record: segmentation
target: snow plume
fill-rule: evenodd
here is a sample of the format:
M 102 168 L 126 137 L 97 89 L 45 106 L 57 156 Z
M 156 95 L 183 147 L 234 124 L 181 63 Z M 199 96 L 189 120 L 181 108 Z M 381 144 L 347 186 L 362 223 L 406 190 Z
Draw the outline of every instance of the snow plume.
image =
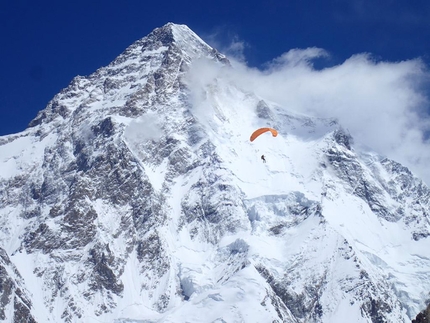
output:
M 246 57 L 244 52 L 247 47 L 249 47 L 249 44 L 242 40 L 237 34 L 230 30 L 229 26 L 218 26 L 213 32 L 209 34 L 203 35 L 203 37 L 207 42 L 211 46 L 230 58 L 241 62 L 246 62 Z M 225 37 L 221 37 L 221 35 L 226 35 Z
M 130 138 L 135 138 L 141 142 L 144 142 L 150 140 L 159 140 L 162 134 L 160 130 L 162 126 L 161 122 L 156 113 L 149 112 L 137 119 L 132 121 L 126 129 L 126 136 Z
M 234 57 L 237 60 L 242 62 L 246 62 L 246 58 L 244 54 L 244 51 L 247 45 L 247 44 L 241 41 L 240 41 L 235 37 L 230 43 L 228 47 L 225 50 L 226 55 Z
M 263 69 L 250 68 L 243 63 L 244 59 L 236 60 L 231 58 L 233 69 L 209 66 L 208 62 L 200 61 L 190 71 L 194 85 L 210 84 L 214 78 L 228 78 L 231 83 L 247 91 L 251 91 L 266 100 L 275 102 L 289 110 L 306 114 L 311 116 L 337 118 L 342 126 L 348 130 L 354 138 L 357 147 L 367 147 L 382 155 L 395 160 L 407 166 L 417 175 L 430 185 L 430 170 L 427 166 L 430 162 L 430 143 L 426 136 L 430 129 L 430 118 L 428 114 L 430 103 L 423 86 L 429 80 L 429 72 L 423 62 L 418 59 L 399 62 L 390 62 L 376 61 L 368 54 L 355 55 L 338 65 L 318 70 L 313 65 L 314 61 L 328 56 L 328 52 L 318 48 L 294 49 L 265 64 Z

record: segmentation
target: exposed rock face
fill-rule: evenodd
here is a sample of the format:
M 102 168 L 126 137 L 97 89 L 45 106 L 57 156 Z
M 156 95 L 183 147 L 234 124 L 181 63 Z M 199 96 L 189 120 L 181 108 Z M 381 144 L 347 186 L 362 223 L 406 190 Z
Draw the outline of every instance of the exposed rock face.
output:
M 429 210 L 429 189 L 406 168 L 392 160 L 354 151 L 353 139 L 334 120 L 313 118 L 297 115 L 237 87 L 219 74 L 209 81 L 196 80 L 195 62 L 202 62 L 220 70 L 232 68 L 227 59 L 206 44 L 186 26 L 167 24 L 132 45 L 109 65 L 86 77 L 77 77 L 42 110 L 24 132 L 0 138 L 1 165 L 0 192 L 0 319 L 9 322 L 278 322 L 335 322 L 351 316 L 358 322 L 407 322 L 422 308 L 430 287 L 430 274 L 422 270 L 430 265 L 427 240 L 430 233 Z M 251 129 L 261 124 L 275 126 L 280 134 L 275 142 L 263 138 L 252 145 L 247 141 Z M 267 154 L 268 162 L 264 166 L 259 163 L 260 150 Z
M 415 319 L 412 320 L 412 323 L 429 323 L 430 321 L 430 305 L 428 306 L 427 306 L 426 310 L 423 311 L 418 314 Z
M 5 321 L 7 320 L 13 322 L 27 322 L 31 323 L 36 322 L 31 313 L 32 302 L 24 287 L 25 285 L 23 280 L 16 268 L 11 262 L 8 256 L 4 250 L 0 248 L 0 320 Z

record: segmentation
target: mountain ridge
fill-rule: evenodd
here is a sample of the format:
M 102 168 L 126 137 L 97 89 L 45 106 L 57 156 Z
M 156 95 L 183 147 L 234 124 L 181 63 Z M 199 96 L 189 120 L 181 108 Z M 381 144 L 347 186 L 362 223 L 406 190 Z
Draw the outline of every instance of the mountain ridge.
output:
M 13 316 L 33 322 L 179 322 L 343 322 L 352 317 L 358 322 L 406 322 L 416 315 L 428 300 L 428 274 L 424 271 L 430 260 L 425 243 L 430 231 L 428 188 L 404 166 L 375 154 L 355 151 L 352 138 L 335 120 L 299 115 L 239 87 L 221 73 L 232 68 L 226 57 L 206 44 L 186 26 L 169 23 L 131 45 L 110 64 L 87 77 L 78 76 L 41 111 L 24 132 L 0 138 L 0 202 L 1 240 L 3 286 L 1 319 L 11 321 Z M 276 126 L 280 134 L 277 138 L 263 137 L 251 145 L 248 136 L 256 126 Z M 200 82 L 195 64 L 207 64 L 219 72 L 207 82 Z M 264 152 L 268 164 L 260 164 L 259 157 Z

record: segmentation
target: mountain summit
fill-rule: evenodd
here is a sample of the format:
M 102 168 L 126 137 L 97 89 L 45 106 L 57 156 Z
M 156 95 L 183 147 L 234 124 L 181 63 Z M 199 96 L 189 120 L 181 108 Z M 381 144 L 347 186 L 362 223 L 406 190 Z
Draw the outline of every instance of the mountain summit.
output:
M 374 154 L 356 151 L 351 136 L 334 120 L 301 115 L 242 88 L 224 73 L 233 69 L 227 58 L 208 45 L 186 26 L 169 23 L 133 44 L 107 66 L 86 77 L 76 76 L 71 84 L 52 99 L 23 132 L 0 137 L 0 320 L 7 322 L 218 322 L 408 322 L 424 308 L 430 297 L 430 252 L 428 247 L 430 231 L 430 192 L 425 184 L 399 163 Z M 272 127 L 278 130 L 278 137 L 262 135 L 251 143 L 248 136 L 259 127 Z M 267 163 L 259 160 L 264 153 Z

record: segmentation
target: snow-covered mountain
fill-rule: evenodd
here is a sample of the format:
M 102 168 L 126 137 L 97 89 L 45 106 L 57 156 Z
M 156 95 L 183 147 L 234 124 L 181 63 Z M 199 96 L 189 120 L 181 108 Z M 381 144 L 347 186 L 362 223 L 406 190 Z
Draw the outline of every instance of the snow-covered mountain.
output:
M 114 322 L 118 323 L 157 322 L 330 322 L 410 322 L 430 300 L 430 192 L 427 186 L 399 163 L 373 153 L 356 151 L 351 137 L 334 119 L 320 119 L 298 114 L 254 94 L 223 77 L 223 70 L 233 69 L 226 57 L 209 46 L 187 27 L 169 23 L 136 42 L 110 64 L 87 77 L 77 77 L 40 112 L 26 131 L 0 138 L 0 320 L 6 322 Z M 254 129 L 266 126 L 275 127 L 280 134 L 275 138 L 265 133 L 252 143 L 248 138 Z M 200 78 L 203 65 L 218 73 Z M 266 156 L 267 164 L 260 161 L 261 154 Z

